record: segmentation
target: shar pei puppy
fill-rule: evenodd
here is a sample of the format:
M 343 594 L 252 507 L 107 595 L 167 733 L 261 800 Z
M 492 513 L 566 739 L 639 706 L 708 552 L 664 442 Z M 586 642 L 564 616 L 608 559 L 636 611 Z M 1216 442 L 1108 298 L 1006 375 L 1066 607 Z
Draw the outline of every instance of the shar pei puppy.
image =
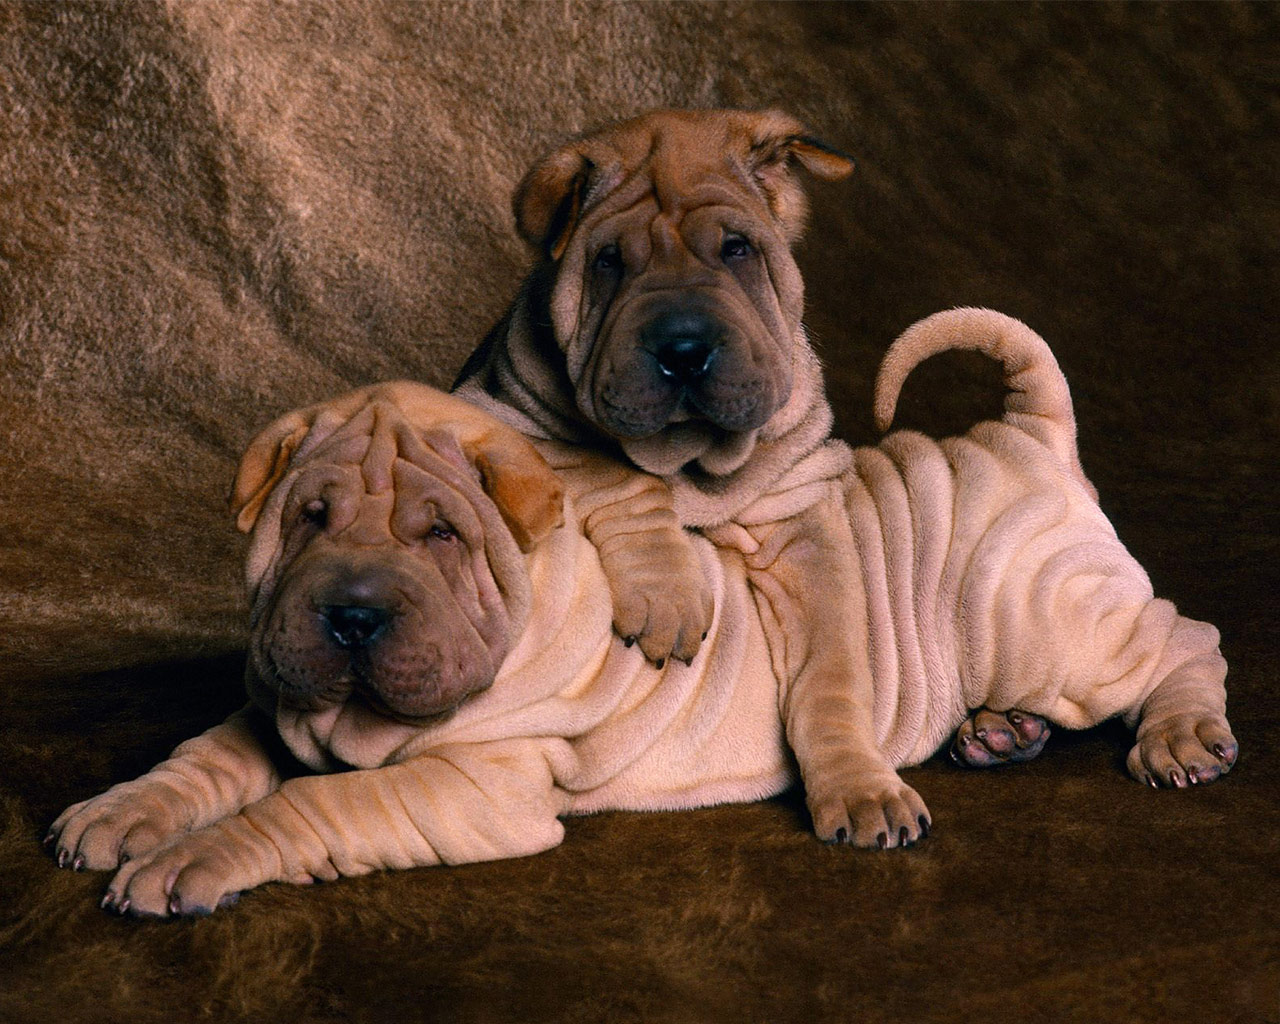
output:
M 773 608 L 785 595 L 755 586 L 747 552 L 694 535 L 688 543 L 716 608 L 699 658 L 658 667 L 612 630 L 608 580 L 586 523 L 611 517 L 634 486 L 634 473 L 592 453 L 555 442 L 530 443 L 456 398 L 410 384 L 387 384 L 286 416 L 260 435 L 243 459 L 234 494 L 242 529 L 253 530 L 247 564 L 252 626 L 248 671 L 249 708 L 178 749 L 151 773 L 66 810 L 49 832 L 61 866 L 117 870 L 103 905 L 136 914 L 204 913 L 262 882 L 326 879 L 384 869 L 534 854 L 561 842 L 563 815 L 606 809 L 684 808 L 775 794 L 795 781 L 785 725 L 787 623 Z M 1002 361 L 1010 391 L 1003 418 L 939 443 L 905 430 L 856 452 L 846 482 L 858 571 L 841 582 L 858 614 L 844 625 L 875 684 L 867 709 L 878 753 L 895 768 L 918 763 L 942 746 L 975 706 L 1024 710 L 1021 717 L 1080 728 L 1119 714 L 1138 730 L 1128 769 L 1140 780 L 1177 786 L 1211 781 L 1232 766 L 1238 749 L 1225 718 L 1225 670 L 1214 627 L 1180 617 L 1119 542 L 1080 467 L 1067 387 L 1045 343 L 1020 323 L 985 310 L 958 310 L 924 320 L 891 347 L 876 382 L 876 420 L 889 426 L 899 388 L 917 362 L 949 347 L 977 349 Z M 269 751 L 277 736 L 313 774 L 284 779 Z M 778 505 L 808 501 L 806 482 L 772 495 Z
M 661 668 L 615 633 L 600 556 L 583 524 L 608 517 L 617 498 L 631 493 L 632 473 L 614 472 L 614 495 L 602 482 L 612 468 L 594 455 L 547 443 L 548 462 L 517 432 L 450 395 L 389 384 L 283 418 L 250 446 L 234 491 L 240 526 L 252 532 L 245 571 L 251 610 L 247 708 L 181 747 L 148 774 L 66 810 L 49 833 L 60 866 L 117 870 L 102 905 L 141 916 L 204 913 L 269 880 L 303 883 L 375 870 L 520 856 L 551 848 L 564 836 L 560 816 L 609 808 L 681 808 L 761 798 L 791 782 L 770 647 L 739 556 L 692 537 L 695 568 L 716 606 L 703 649 L 693 665 L 672 658 Z M 277 751 L 281 741 L 310 773 L 284 778 Z M 587 497 L 572 500 L 580 480 Z
M 610 584 L 617 630 L 659 661 L 669 653 L 688 660 L 696 653 L 709 607 L 687 532 L 692 529 L 745 557 L 751 584 L 776 616 L 780 642 L 771 652 L 785 686 L 780 698 L 789 743 L 799 764 L 816 833 L 824 840 L 882 847 L 907 846 L 926 834 L 930 818 L 922 798 L 899 777 L 877 748 L 871 716 L 872 680 L 850 624 L 859 614 L 847 581 L 856 577 L 856 561 L 840 483 L 850 451 L 830 436 L 832 421 L 819 365 L 802 325 L 804 286 L 791 250 L 803 230 L 807 206 L 797 173 L 838 180 L 852 172 L 852 160 L 811 135 L 793 117 L 777 112 L 663 110 L 573 139 L 538 162 L 519 185 L 514 202 L 518 230 L 539 257 L 510 310 L 461 370 L 457 392 L 529 436 L 580 445 L 610 456 L 646 481 L 647 517 L 668 515 L 671 529 L 644 547 L 591 531 Z

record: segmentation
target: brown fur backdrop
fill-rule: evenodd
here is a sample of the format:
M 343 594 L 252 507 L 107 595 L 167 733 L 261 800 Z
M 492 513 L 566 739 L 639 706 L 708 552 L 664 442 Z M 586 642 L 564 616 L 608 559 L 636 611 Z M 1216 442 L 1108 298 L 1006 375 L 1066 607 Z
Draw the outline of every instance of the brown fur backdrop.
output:
M 954 1021 L 1280 1022 L 1280 702 L 1275 692 L 1280 362 L 1276 354 L 1280 9 L 1272 5 L 824 5 L 731 3 L 316 3 L 13 4 L 0 5 L 0 796 L 0 1021 L 138 1021 Z M 60 808 L 136 773 L 238 704 L 243 641 L 238 539 L 221 504 L 241 445 L 276 413 L 367 381 L 407 375 L 444 386 L 511 298 L 530 257 L 515 238 L 508 196 L 529 161 L 570 133 L 657 105 L 780 105 L 858 159 L 851 181 L 815 187 L 812 226 L 801 250 L 809 313 L 845 437 L 870 441 L 869 380 L 883 346 L 913 319 L 955 304 L 986 304 L 1024 319 L 1053 344 L 1076 395 L 1084 463 L 1125 541 L 1180 610 L 1221 626 L 1240 767 L 1204 790 L 1150 793 L 1123 775 L 1124 730 L 1055 735 L 1039 762 L 984 775 L 935 760 L 908 775 L 934 811 L 936 834 L 910 852 L 876 854 L 824 847 L 811 837 L 800 798 L 681 814 L 612 814 L 572 821 L 561 849 L 522 861 L 374 876 L 310 889 L 269 886 L 209 919 L 158 925 L 116 919 L 96 909 L 104 878 L 56 871 L 37 841 Z M 960 429 L 995 406 L 994 376 L 981 362 L 939 358 L 910 382 L 906 419 L 936 431 Z

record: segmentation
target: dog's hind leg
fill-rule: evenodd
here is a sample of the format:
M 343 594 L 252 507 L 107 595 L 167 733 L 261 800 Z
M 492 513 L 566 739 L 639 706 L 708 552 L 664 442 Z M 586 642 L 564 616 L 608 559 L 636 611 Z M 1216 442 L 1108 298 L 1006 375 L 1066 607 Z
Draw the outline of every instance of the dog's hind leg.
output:
M 1075 626 L 1057 652 L 1069 670 L 1057 700 L 1043 709 L 1052 722 L 1074 728 L 1087 727 L 1119 714 L 1136 732 L 1136 743 L 1126 759 L 1130 776 L 1153 787 L 1183 787 L 1211 782 L 1232 768 L 1239 749 L 1226 718 L 1226 663 L 1219 650 L 1219 631 L 1210 624 L 1182 617 L 1170 601 L 1151 597 L 1131 603 L 1105 600 L 1099 587 L 1093 600 L 1081 600 Z M 1126 582 L 1148 588 L 1145 577 L 1133 573 Z M 1123 579 L 1115 576 L 1116 596 L 1123 596 Z
M 1238 756 L 1238 747 L 1225 715 L 1225 688 L 1226 664 L 1218 649 L 1218 632 L 1212 625 L 1174 615 L 1175 619 L 1155 678 L 1159 679 L 1138 708 L 1125 715 L 1130 725 L 1137 718 L 1136 743 L 1126 760 L 1130 775 L 1154 787 L 1169 786 L 1178 788 L 1211 782 L 1232 768 Z M 1156 600 L 1152 606 L 1172 605 Z

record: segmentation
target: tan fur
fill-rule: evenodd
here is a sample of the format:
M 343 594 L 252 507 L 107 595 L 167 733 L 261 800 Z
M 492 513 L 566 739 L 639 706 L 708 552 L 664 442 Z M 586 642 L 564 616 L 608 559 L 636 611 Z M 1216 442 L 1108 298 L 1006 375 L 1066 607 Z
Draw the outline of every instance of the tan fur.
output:
M 550 473 L 529 443 L 518 434 L 502 428 L 467 402 L 430 390 L 421 394 L 413 383 L 389 382 L 356 390 L 338 399 L 285 414 L 259 433 L 242 456 L 229 499 L 239 530 L 250 532 L 268 495 L 287 471 L 294 456 L 301 458 L 358 412 L 377 402 L 390 403 L 412 419 L 419 418 L 454 437 L 480 472 L 487 492 L 492 496 L 522 550 L 527 550 L 562 522 L 562 495 L 558 479 Z
M 1280 364 L 1275 343 L 1276 204 L 1275 7 L 1267 4 L 1047 5 L 909 4 L 376 2 L 325 0 L 296 4 L 226 0 L 216 3 L 0 4 L 0 437 L 2 799 L 0 1020 L 77 1022 L 427 1020 L 552 1022 L 837 1019 L 860 1011 L 933 1024 L 1034 1006 L 1043 1016 L 1156 1024 L 1212 1016 L 1268 1021 L 1280 1005 L 1280 902 L 1259 897 L 1274 890 L 1280 716 L 1275 687 Z M 1113 770 L 1124 736 L 1117 723 L 1063 741 L 1025 769 L 977 778 L 936 759 L 907 777 L 939 814 L 939 842 L 881 864 L 813 843 L 798 799 L 679 814 L 610 814 L 568 822 L 570 843 L 547 856 L 453 871 L 399 871 L 304 891 L 269 885 L 225 919 L 130 929 L 92 907 L 109 876 L 55 871 L 37 841 L 61 808 L 136 775 L 242 703 L 243 543 L 220 506 L 246 441 L 278 413 L 377 380 L 408 377 L 446 387 L 528 266 L 507 205 L 513 187 L 549 141 L 652 106 L 783 105 L 858 158 L 853 180 L 811 189 L 811 228 L 797 255 L 806 281 L 806 325 L 819 350 L 841 437 L 871 442 L 871 377 L 886 343 L 905 325 L 954 303 L 994 305 L 1049 337 L 1074 389 L 1084 463 L 1125 543 L 1182 612 L 1222 628 L 1233 730 L 1252 756 L 1226 790 L 1145 795 Z M 944 355 L 911 376 L 896 420 L 938 436 L 965 431 L 988 411 L 996 376 Z

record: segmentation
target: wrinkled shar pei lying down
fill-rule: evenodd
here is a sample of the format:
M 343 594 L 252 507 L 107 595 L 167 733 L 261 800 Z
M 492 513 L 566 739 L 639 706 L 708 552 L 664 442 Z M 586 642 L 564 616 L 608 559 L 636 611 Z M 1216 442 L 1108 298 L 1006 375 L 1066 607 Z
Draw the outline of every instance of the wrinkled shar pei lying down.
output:
M 149 774 L 67 809 L 49 832 L 61 866 L 116 870 L 103 906 L 140 915 L 205 913 L 267 880 L 306 882 L 385 869 L 536 854 L 562 841 L 561 816 L 602 810 L 687 808 L 775 795 L 795 781 L 781 718 L 789 680 L 779 677 L 783 590 L 752 587 L 733 531 L 692 540 L 715 603 L 714 620 L 698 657 L 657 666 L 612 630 L 608 584 L 582 523 L 608 514 L 634 483 L 611 462 L 558 443 L 533 444 L 463 401 L 419 385 L 390 383 L 285 417 L 256 440 L 242 464 L 236 490 L 242 527 L 253 529 L 246 571 L 253 610 L 247 709 L 179 748 Z M 1019 741 L 1037 717 L 1080 728 L 1121 713 L 1138 731 L 1128 768 L 1139 780 L 1176 786 L 1210 781 L 1231 767 L 1238 751 L 1225 717 L 1224 665 L 1213 626 L 1180 617 L 1118 541 L 1078 463 L 1067 387 L 1045 343 L 1022 324 L 986 310 L 955 310 L 918 323 L 889 349 L 876 384 L 876 419 L 888 426 L 900 386 L 916 363 L 948 347 L 976 348 L 1003 362 L 1009 389 L 1004 417 L 939 443 L 907 431 L 856 452 L 845 482 L 862 574 L 847 581 L 863 618 L 852 624 L 875 680 L 873 715 L 878 743 L 895 768 L 917 763 L 937 751 L 977 705 L 1008 712 Z M 283 780 L 266 749 L 272 729 L 313 773 Z M 782 489 L 767 498 L 774 506 L 804 500 Z M 975 736 L 959 737 L 961 759 Z

